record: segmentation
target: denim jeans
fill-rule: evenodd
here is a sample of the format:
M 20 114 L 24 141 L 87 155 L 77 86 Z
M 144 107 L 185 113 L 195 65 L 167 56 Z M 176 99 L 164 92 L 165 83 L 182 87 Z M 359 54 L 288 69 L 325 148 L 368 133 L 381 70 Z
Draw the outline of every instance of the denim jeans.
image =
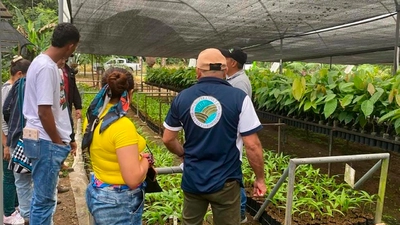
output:
M 32 197 L 32 192 L 33 188 L 32 177 L 31 173 L 18 173 L 14 172 L 15 182 L 16 189 L 18 197 L 20 214 L 25 220 L 29 220 L 29 216 L 30 208 Z M 10 149 L 11 154 L 14 150 L 15 149 L 10 148 Z
M 8 169 L 8 167 L 9 161 L 5 160 L 3 160 L 3 196 L 4 196 L 3 200 L 4 212 L 3 212 L 5 216 L 9 216 L 13 213 L 14 213 L 15 209 L 16 195 L 17 197 L 16 191 L 16 187 L 15 187 L 13 171 Z
M 241 215 L 245 215 L 246 211 L 246 206 L 247 200 L 246 193 L 244 188 L 241 188 L 240 193 L 240 211 Z
M 33 193 L 30 211 L 30 224 L 51 225 L 53 224 L 53 215 L 55 211 L 56 203 L 56 188 L 58 181 L 58 177 L 61 165 L 68 155 L 71 149 L 69 145 L 63 145 L 55 144 L 50 141 L 40 139 L 38 140 L 24 139 L 24 154 L 31 160 L 32 164 Z
M 95 225 L 118 225 L 122 224 L 127 225 L 142 225 L 142 217 L 144 205 L 144 196 L 145 194 L 143 188 L 137 188 L 133 190 L 116 190 L 111 187 L 98 188 L 94 187 L 91 181 L 86 191 L 86 200 L 89 211 L 94 218 Z

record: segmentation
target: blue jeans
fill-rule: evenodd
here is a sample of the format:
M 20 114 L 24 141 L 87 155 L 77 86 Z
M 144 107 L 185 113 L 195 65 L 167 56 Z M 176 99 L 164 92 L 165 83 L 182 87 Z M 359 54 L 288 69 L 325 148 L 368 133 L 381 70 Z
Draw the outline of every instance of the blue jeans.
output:
M 25 220 L 29 220 L 29 215 L 32 197 L 32 192 L 33 188 L 32 177 L 31 173 L 18 173 L 14 172 L 16 191 L 17 191 L 19 206 L 20 214 Z M 14 150 L 15 149 L 10 148 L 10 149 L 11 154 Z
M 94 187 L 91 181 L 86 191 L 86 201 L 90 212 L 94 218 L 95 225 L 118 225 L 122 224 L 127 225 L 142 225 L 142 217 L 144 205 L 145 191 L 140 187 L 130 191 L 129 189 L 123 190 L 116 190 L 111 187 L 98 188 Z
M 56 203 L 56 188 L 58 181 L 58 177 L 61 165 L 68 155 L 71 149 L 69 145 L 59 145 L 46 140 L 40 139 L 38 140 L 24 139 L 24 154 L 31 160 L 32 164 L 33 193 L 30 211 L 30 224 L 51 225 L 53 224 L 53 215 L 55 211 Z
M 244 188 L 241 188 L 240 193 L 240 202 L 241 200 L 240 211 L 241 215 L 245 215 L 246 211 L 246 206 L 247 200 L 246 193 Z

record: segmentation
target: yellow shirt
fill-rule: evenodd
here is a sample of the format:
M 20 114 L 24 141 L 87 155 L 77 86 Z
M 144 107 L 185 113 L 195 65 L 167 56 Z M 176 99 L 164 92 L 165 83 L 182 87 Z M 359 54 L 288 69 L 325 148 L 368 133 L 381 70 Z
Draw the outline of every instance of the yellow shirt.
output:
M 133 122 L 126 117 L 122 117 L 113 123 L 99 135 L 99 130 L 103 120 L 101 120 L 99 125 L 95 129 L 93 136 L 93 140 L 90 146 L 90 156 L 94 173 L 99 180 L 109 184 L 125 184 L 121 174 L 117 156 L 116 149 L 127 146 L 138 144 L 139 153 L 143 151 L 146 145 L 146 142 L 144 138 L 138 134 Z M 102 118 L 113 104 L 108 104 L 105 110 L 98 118 Z

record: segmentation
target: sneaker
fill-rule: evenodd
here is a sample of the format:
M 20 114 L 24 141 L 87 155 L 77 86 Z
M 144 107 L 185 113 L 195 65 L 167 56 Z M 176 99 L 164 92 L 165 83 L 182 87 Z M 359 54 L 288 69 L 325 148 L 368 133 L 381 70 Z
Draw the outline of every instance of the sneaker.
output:
M 3 221 L 4 225 L 24 225 L 24 220 L 18 212 L 19 211 L 15 211 L 14 213 L 7 217 L 3 215 Z
M 246 223 L 248 221 L 246 215 L 245 214 L 241 214 L 241 222 L 239 223 Z

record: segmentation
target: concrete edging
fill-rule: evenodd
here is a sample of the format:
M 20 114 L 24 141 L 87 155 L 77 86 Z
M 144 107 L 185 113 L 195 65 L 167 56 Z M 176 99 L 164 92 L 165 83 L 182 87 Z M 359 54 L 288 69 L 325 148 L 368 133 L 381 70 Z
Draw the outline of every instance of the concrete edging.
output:
M 75 203 L 75 207 L 79 225 L 89 225 L 89 216 L 90 214 L 87 208 L 85 196 L 86 189 L 89 182 L 88 181 L 85 169 L 84 168 L 84 163 L 82 155 L 81 142 L 82 136 L 81 132 L 82 128 L 82 124 L 81 119 L 78 119 L 76 125 L 77 125 L 75 138 L 77 145 L 77 150 L 76 155 L 73 162 L 72 168 L 74 168 L 74 172 L 69 173 L 69 177 L 72 191 L 74 196 Z

